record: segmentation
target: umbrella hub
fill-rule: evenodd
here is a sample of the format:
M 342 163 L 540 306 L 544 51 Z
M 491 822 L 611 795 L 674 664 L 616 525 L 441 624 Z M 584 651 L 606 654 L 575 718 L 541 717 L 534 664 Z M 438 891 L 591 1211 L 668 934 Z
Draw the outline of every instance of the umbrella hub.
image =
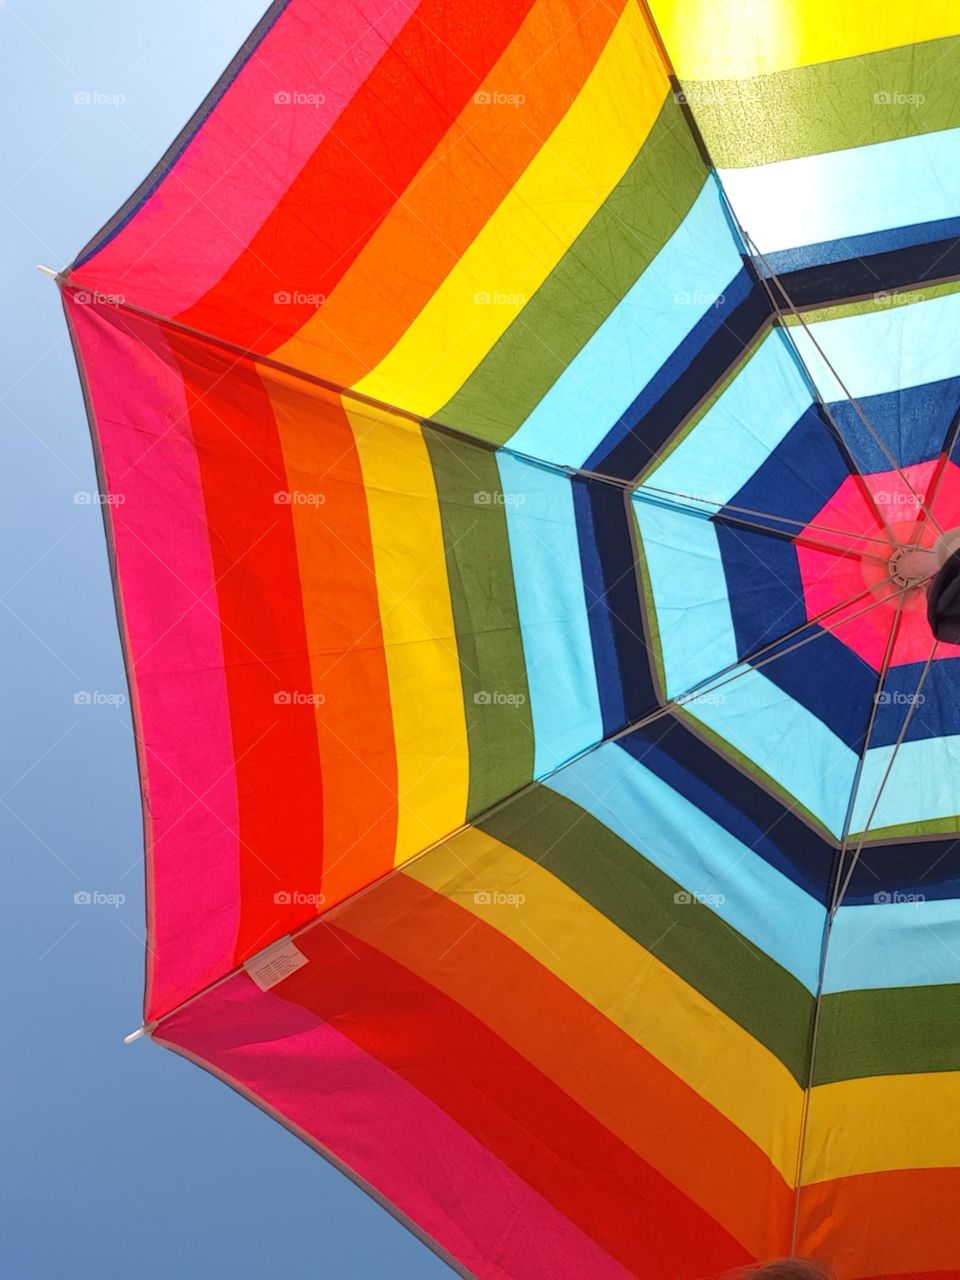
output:
M 936 551 L 932 548 L 911 544 L 898 546 L 890 556 L 887 562 L 887 568 L 891 582 L 900 589 L 908 589 L 920 587 L 936 573 L 940 563 Z

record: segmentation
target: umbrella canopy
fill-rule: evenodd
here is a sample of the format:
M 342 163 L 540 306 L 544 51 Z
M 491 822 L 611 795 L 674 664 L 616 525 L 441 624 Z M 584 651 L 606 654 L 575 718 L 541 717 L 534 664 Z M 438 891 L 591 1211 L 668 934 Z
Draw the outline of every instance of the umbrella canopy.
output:
M 960 292 L 960 24 L 955 4 L 808 0 L 391 0 L 276 2 L 153 174 L 59 278 L 92 423 L 134 714 L 145 809 L 149 924 L 145 1025 L 154 1039 L 222 1077 L 340 1165 L 464 1274 L 513 1280 L 692 1280 L 791 1250 L 831 1262 L 841 1279 L 960 1275 L 960 985 L 960 649 L 955 606 L 960 520 Z

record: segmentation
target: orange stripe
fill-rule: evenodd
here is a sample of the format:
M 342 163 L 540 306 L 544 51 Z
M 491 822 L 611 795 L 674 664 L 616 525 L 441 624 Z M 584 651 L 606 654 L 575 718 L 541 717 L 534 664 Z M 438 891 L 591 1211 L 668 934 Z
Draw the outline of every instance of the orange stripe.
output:
M 315 712 L 324 781 L 324 857 L 321 890 L 329 907 L 393 867 L 397 825 L 397 775 L 391 707 L 365 489 L 353 431 L 338 398 L 280 374 L 261 374 L 273 407 L 283 452 L 298 557 L 313 693 L 320 696 Z M 309 809 L 313 798 L 304 794 L 297 803 Z M 294 893 L 302 886 L 283 886 Z
M 799 1253 L 831 1260 L 839 1280 L 862 1280 L 867 1277 L 913 1276 L 936 1271 L 960 1276 L 960 1233 L 957 1228 L 957 1206 L 960 1201 L 960 1168 L 902 1170 L 858 1175 L 809 1185 L 801 1191 Z M 897 1115 L 889 1115 L 884 1121 L 894 1127 L 898 1122 Z
M 764 1154 L 741 1131 L 580 996 L 510 940 L 445 897 L 402 874 L 351 905 L 337 920 L 338 927 L 369 943 L 466 1008 L 732 1234 L 757 1258 L 782 1252 L 789 1237 L 793 1201 L 790 1190 Z
M 275 353 L 281 360 L 350 385 L 369 372 L 398 341 L 553 131 L 588 77 L 623 8 L 623 0 L 609 6 L 586 0 L 559 6 L 555 0 L 538 0 L 514 39 L 403 196 L 316 315 Z M 520 107 L 481 99 L 483 94 L 520 94 L 525 98 Z

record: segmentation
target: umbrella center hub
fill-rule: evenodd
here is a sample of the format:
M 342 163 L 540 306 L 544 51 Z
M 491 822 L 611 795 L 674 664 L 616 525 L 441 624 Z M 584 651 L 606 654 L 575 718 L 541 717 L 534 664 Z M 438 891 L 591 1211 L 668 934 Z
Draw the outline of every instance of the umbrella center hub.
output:
M 905 545 L 897 548 L 888 559 L 887 566 L 891 582 L 900 589 L 904 589 L 920 587 L 935 574 L 939 566 L 936 552 L 931 548 L 914 545 Z

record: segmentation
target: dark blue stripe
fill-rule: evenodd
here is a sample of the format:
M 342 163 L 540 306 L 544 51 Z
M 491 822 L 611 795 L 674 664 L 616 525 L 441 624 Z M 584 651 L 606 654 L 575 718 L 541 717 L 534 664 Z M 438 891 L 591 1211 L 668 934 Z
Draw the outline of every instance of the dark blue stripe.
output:
M 658 721 L 619 740 L 619 745 L 732 835 L 820 902 L 827 902 L 835 850 L 788 809 L 678 721 L 672 721 L 664 732 L 664 721 Z
M 853 471 L 846 452 L 838 446 L 834 432 L 817 405 L 811 405 L 742 488 L 729 499 L 730 506 L 768 512 L 802 524 L 811 522 Z M 751 516 L 750 520 L 780 533 L 799 534 L 800 528 L 758 516 Z M 810 538 L 829 543 L 829 535 L 813 532 Z
M 960 838 L 947 837 L 943 839 L 911 841 L 864 847 L 854 867 L 849 886 L 843 898 L 843 905 L 873 905 L 878 891 L 889 893 L 919 894 L 929 901 L 960 897 Z
M 725 291 L 724 301 L 706 314 L 619 419 L 584 465 L 588 469 L 631 481 L 645 469 L 681 423 L 737 361 L 771 312 L 765 294 L 754 285 L 746 269 L 742 270 Z
M 576 477 L 572 483 L 586 601 L 605 736 L 615 732 L 658 705 L 648 651 L 646 647 L 633 540 L 631 534 L 632 507 L 621 489 Z
M 944 380 L 861 398 L 859 403 L 880 439 L 901 468 L 937 458 L 948 443 L 960 400 L 960 376 Z M 855 409 L 848 401 L 830 404 L 830 410 L 861 471 L 867 474 L 892 471 L 891 462 Z M 891 511 L 890 518 L 896 520 L 896 511 Z
M 941 252 L 960 235 L 960 218 L 951 218 L 906 226 L 764 254 L 767 267 L 784 281 L 791 296 L 798 302 L 798 296 L 790 286 L 791 282 L 798 291 L 802 288 L 799 280 L 790 278 L 798 273 L 825 266 L 849 267 L 850 279 L 869 276 L 874 284 L 865 291 L 871 293 L 884 288 L 896 287 L 892 282 L 897 270 L 892 258 L 903 251 L 937 245 L 941 245 Z M 843 294 L 829 293 L 829 297 L 858 296 L 864 291 L 847 289 Z M 870 263 L 869 270 L 863 266 L 862 259 L 887 258 L 888 262 Z M 808 286 L 816 279 L 825 282 L 831 278 L 827 272 L 817 276 L 811 274 Z M 758 258 L 756 269 L 767 276 L 769 272 Z M 927 257 L 934 262 L 938 252 L 928 249 Z M 918 272 L 908 278 L 915 281 L 922 278 L 923 273 Z M 884 267 L 887 279 L 884 284 Z

